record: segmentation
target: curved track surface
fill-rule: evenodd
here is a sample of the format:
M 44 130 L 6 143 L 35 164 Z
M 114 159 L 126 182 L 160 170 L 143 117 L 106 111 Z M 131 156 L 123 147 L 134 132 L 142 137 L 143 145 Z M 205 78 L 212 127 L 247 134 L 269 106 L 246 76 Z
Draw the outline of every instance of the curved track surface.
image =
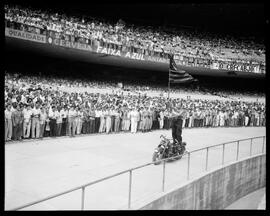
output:
M 265 203 L 266 199 L 265 201 L 266 188 L 264 187 L 249 194 L 241 198 L 235 202 L 230 205 L 226 208 L 225 209 L 229 210 L 254 209 L 262 209 L 260 206 L 263 201 Z M 265 211 L 265 204 L 263 208 Z
M 151 162 L 152 153 L 160 140 L 160 133 L 171 138 L 171 130 L 161 130 L 153 132 L 132 134 L 127 133 L 96 135 L 84 135 L 73 138 L 65 137 L 5 143 L 5 209 L 7 210 L 89 182 L 142 164 Z M 128 189 L 129 177 L 128 173 L 86 188 L 85 193 L 85 209 L 126 209 L 128 201 Z M 265 136 L 266 132 L 265 127 L 215 128 L 183 129 L 183 140 L 188 143 L 187 148 L 190 151 L 204 147 L 226 142 L 253 137 Z M 133 203 L 161 191 L 162 179 L 162 165 L 150 166 L 134 171 L 132 175 L 132 190 L 131 199 Z M 81 190 L 68 194 L 24 209 L 26 210 L 75 210 L 81 208 Z M 185 182 L 187 174 L 187 157 L 185 156 L 180 160 L 172 162 L 166 164 L 166 174 L 165 191 L 176 186 L 176 182 Z M 204 171 L 205 151 L 192 154 L 190 163 L 191 167 L 190 172 L 191 179 Z M 209 151 L 209 169 L 221 164 L 221 146 Z M 228 144 L 225 151 L 225 162 L 233 161 L 236 156 L 236 148 Z M 239 159 L 249 155 L 250 143 L 245 141 L 240 143 Z M 263 147 L 261 142 L 254 140 L 252 149 L 253 154 L 260 153 Z

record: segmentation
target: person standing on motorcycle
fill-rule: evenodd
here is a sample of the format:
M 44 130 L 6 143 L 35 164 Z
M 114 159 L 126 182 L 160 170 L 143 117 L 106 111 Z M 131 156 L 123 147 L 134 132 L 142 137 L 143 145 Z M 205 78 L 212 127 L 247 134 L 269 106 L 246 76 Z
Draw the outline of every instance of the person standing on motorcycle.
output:
M 177 116 L 173 121 L 172 124 L 172 132 L 173 144 L 176 148 L 177 145 L 179 145 L 181 149 L 182 147 L 182 131 L 183 119 L 181 115 Z

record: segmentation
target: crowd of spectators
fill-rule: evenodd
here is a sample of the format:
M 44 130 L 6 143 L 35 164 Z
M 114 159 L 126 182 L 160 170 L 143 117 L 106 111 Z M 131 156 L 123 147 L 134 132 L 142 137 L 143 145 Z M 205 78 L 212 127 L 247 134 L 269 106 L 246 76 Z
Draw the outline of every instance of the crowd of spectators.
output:
M 105 46 L 124 50 L 128 50 L 149 55 L 157 55 L 161 57 L 167 57 L 167 54 L 171 52 L 189 56 L 197 57 L 208 60 L 217 60 L 221 58 L 230 61 L 239 61 L 246 63 L 258 62 L 263 65 L 265 61 L 265 48 L 262 42 L 256 42 L 252 39 L 246 38 L 241 39 L 236 39 L 230 36 L 222 37 L 210 33 L 169 28 L 163 29 L 150 26 L 136 26 L 126 23 L 121 19 L 116 23 L 91 17 L 77 17 L 69 16 L 48 11 L 43 11 L 35 9 L 25 8 L 18 6 L 11 6 L 5 5 L 5 20 L 7 26 L 30 32 L 41 34 L 47 34 L 49 29 L 49 35 L 56 38 L 65 40 Z
M 135 133 L 139 131 L 145 132 L 158 129 L 170 129 L 172 120 L 175 117 L 181 115 L 183 119 L 183 128 L 202 127 L 228 127 L 251 126 L 266 126 L 266 119 L 265 104 L 260 102 L 252 102 L 241 100 L 209 100 L 202 97 L 200 99 L 186 98 L 172 98 L 168 99 L 167 95 L 149 96 L 147 93 L 139 92 L 131 94 L 124 92 L 121 88 L 117 89 L 115 85 L 98 82 L 87 82 L 90 84 L 86 90 L 77 92 L 72 85 L 76 85 L 78 89 L 86 87 L 87 83 L 77 80 L 72 80 L 38 76 L 27 76 L 16 73 L 6 73 L 5 78 L 5 141 L 33 138 L 40 139 L 44 137 L 68 136 L 73 137 L 80 134 L 105 133 L 116 133 L 121 131 Z M 100 89 L 104 87 L 114 89 L 113 91 L 101 93 L 97 91 L 92 91 L 93 88 Z M 151 91 L 151 86 L 146 88 Z M 59 88 L 59 83 L 61 83 L 61 88 Z

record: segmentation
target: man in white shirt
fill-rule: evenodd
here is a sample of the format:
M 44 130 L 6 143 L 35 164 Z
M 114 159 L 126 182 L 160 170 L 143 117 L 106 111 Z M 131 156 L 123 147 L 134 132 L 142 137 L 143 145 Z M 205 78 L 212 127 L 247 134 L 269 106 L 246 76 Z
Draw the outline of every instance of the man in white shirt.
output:
M 14 95 L 11 100 L 12 103 L 16 103 L 17 101 L 16 97 Z
M 96 108 L 95 111 L 95 133 L 98 133 L 99 132 L 100 122 L 100 117 L 101 113 L 99 109 Z
M 224 117 L 225 117 L 224 112 L 223 110 L 219 112 L 219 117 L 220 121 L 219 122 L 219 126 L 223 127 L 225 122 Z
M 25 138 L 29 138 L 30 134 L 31 124 L 31 120 L 32 110 L 30 104 L 27 104 L 26 107 L 27 108 L 23 110 L 24 119 L 23 126 L 23 137 Z
M 5 140 L 7 141 L 11 140 L 12 134 L 12 121 L 11 114 L 12 116 L 11 106 L 12 105 L 8 104 L 6 109 L 5 112 L 5 119 L 7 123 L 6 125 L 5 136 Z
M 130 113 L 131 125 L 131 133 L 136 133 L 137 131 L 137 127 L 138 123 L 137 123 L 139 119 L 139 114 L 135 107 L 134 107 Z
M 82 125 L 83 121 L 83 113 L 81 109 L 79 107 L 78 109 L 78 113 L 77 122 L 78 120 L 77 127 L 77 134 L 81 134 Z
M 73 106 L 71 106 L 68 112 L 68 121 L 69 135 L 70 137 L 74 137 L 75 136 L 75 132 L 76 126 L 75 118 L 77 114 L 77 112 L 75 111 Z
M 40 121 L 40 138 L 43 138 L 44 131 L 45 127 L 46 119 L 47 119 L 47 115 L 44 105 L 42 108 L 41 106 Z
M 78 134 L 79 130 L 78 128 L 80 123 L 80 113 L 79 108 L 80 107 L 76 106 L 75 111 L 75 117 L 74 121 L 75 125 L 75 133 Z
M 164 114 L 162 110 L 161 110 L 159 114 L 159 119 L 158 117 L 159 123 L 159 125 L 160 129 L 163 129 L 164 123 Z
M 62 122 L 61 109 L 62 108 L 58 107 L 55 113 L 56 115 L 56 126 L 57 124 L 56 129 L 56 136 L 61 136 Z
M 56 120 L 57 116 L 57 111 L 55 106 L 52 106 L 52 109 L 49 110 L 49 115 L 50 123 L 49 121 L 50 129 L 50 135 L 51 137 L 55 137 L 57 132 Z
M 24 92 L 21 96 L 21 102 L 25 104 L 27 101 L 25 95 L 27 93 Z
M 40 135 L 40 119 L 39 121 L 40 116 L 40 112 L 39 103 L 37 102 L 32 110 L 32 136 L 33 140 L 34 138 L 38 138 L 40 137 L 39 133 Z

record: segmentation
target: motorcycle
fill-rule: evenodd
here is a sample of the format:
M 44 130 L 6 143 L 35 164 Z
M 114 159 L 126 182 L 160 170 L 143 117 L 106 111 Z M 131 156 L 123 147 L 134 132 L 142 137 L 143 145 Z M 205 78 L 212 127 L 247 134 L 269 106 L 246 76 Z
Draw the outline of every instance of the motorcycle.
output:
M 159 137 L 162 139 L 159 145 L 155 149 L 153 154 L 152 161 L 156 165 L 160 164 L 161 163 L 160 160 L 168 158 L 175 157 L 177 158 L 167 160 L 170 161 L 177 160 L 182 158 L 183 154 L 187 153 L 186 148 L 186 142 L 182 142 L 182 146 L 177 143 L 170 142 L 170 139 L 166 138 L 163 134 Z M 178 157 L 175 156 L 180 156 Z

